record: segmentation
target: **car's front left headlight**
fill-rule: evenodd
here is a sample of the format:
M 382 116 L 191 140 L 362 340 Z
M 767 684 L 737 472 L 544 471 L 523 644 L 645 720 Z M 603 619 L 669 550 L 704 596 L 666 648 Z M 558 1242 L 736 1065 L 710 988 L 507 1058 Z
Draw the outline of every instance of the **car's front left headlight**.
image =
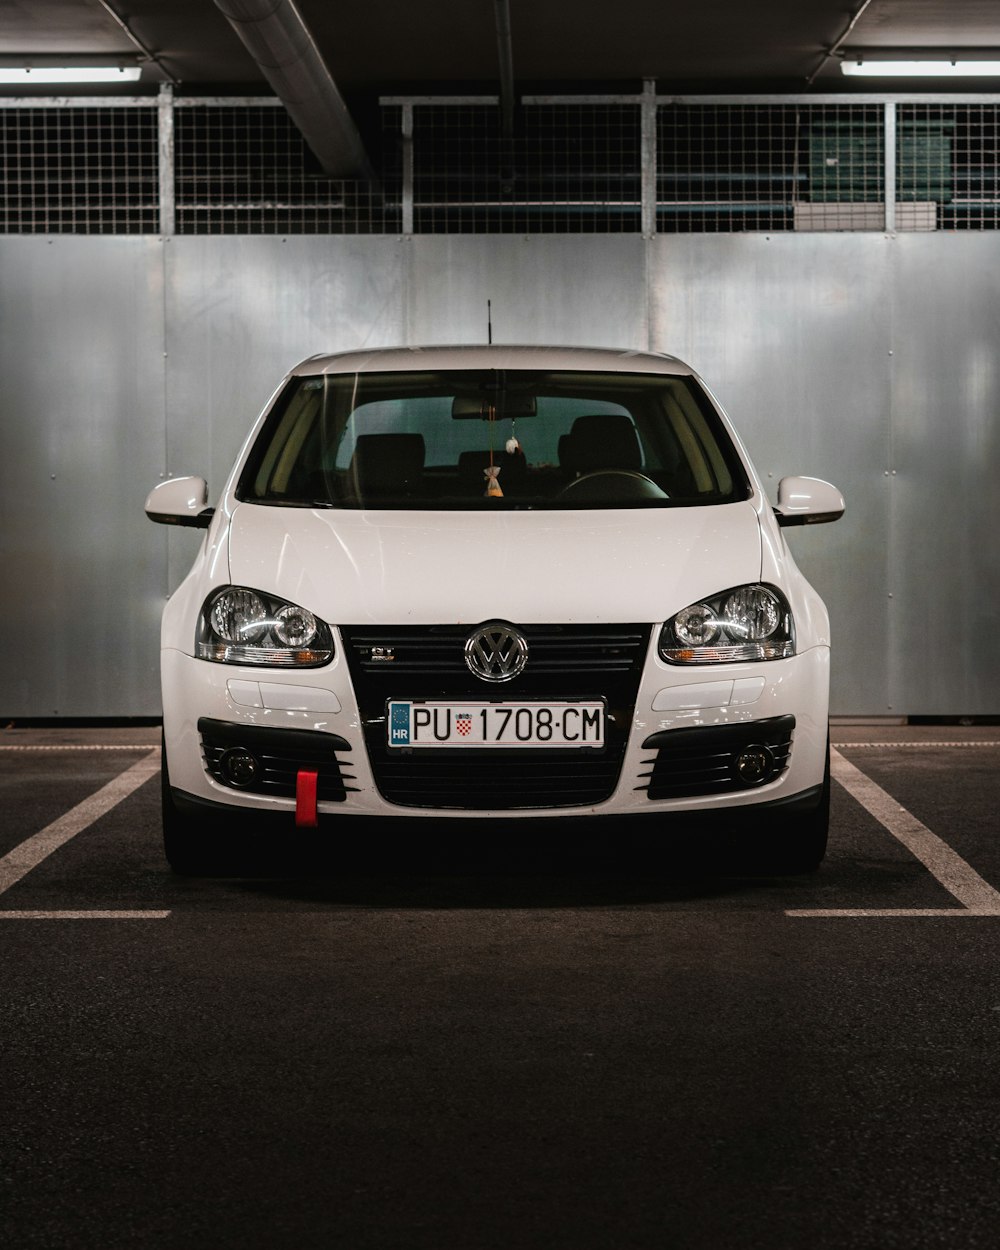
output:
M 752 584 L 734 588 L 684 608 L 664 624 L 659 641 L 659 654 L 667 662 L 677 664 L 702 664 L 781 659 L 795 655 L 793 622 L 789 606 L 783 595 L 774 587 L 761 584 Z
M 222 663 L 286 667 L 314 667 L 328 663 L 333 655 L 333 642 L 330 627 L 308 610 L 283 600 L 246 587 L 228 586 L 211 593 L 203 606 L 199 619 L 195 650 L 197 658 Z

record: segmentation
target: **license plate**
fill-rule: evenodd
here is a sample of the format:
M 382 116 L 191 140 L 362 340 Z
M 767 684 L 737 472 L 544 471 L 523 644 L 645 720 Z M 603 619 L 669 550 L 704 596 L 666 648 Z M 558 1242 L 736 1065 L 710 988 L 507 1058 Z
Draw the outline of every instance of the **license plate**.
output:
M 521 747 L 600 748 L 604 746 L 605 710 L 603 702 L 487 703 L 468 703 L 391 700 L 388 706 L 388 745 L 393 748 L 454 747 Z

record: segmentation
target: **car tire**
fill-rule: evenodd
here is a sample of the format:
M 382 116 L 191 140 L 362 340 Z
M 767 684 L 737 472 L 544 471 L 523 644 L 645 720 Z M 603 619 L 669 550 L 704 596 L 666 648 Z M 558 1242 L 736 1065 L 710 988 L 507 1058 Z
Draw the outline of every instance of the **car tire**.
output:
M 817 871 L 825 856 L 828 842 L 830 810 L 830 748 L 828 739 L 826 751 L 826 764 L 820 797 L 815 807 L 808 811 L 780 816 L 778 825 L 772 824 L 767 835 L 769 867 L 780 874 L 805 874 Z
M 182 876 L 208 875 L 219 866 L 219 852 L 218 839 L 207 827 L 203 820 L 179 810 L 174 800 L 170 783 L 164 733 L 161 737 L 161 802 L 163 846 L 165 856 L 173 872 Z

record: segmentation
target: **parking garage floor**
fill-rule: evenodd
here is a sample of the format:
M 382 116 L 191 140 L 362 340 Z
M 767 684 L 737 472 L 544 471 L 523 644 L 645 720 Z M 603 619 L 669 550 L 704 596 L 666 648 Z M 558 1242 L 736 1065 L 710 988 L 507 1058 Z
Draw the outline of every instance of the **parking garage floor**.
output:
M 1000 727 L 836 724 L 831 852 L 817 875 L 761 876 L 734 848 L 574 822 L 550 838 L 441 836 L 420 844 L 388 832 L 296 844 L 237 865 L 238 876 L 175 878 L 159 854 L 158 729 L 4 729 L 0 733 L 0 917 L 3 1079 L 0 1193 L 4 1243 L 20 1247 L 118 1247 L 573 1248 L 994 1248 L 1000 1223 Z

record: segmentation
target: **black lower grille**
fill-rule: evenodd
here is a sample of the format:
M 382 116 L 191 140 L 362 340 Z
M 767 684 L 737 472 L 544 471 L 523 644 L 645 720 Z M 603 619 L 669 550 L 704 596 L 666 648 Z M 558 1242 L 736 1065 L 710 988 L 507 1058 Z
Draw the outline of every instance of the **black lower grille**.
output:
M 206 769 L 217 782 L 245 792 L 295 798 L 299 771 L 306 770 L 317 772 L 317 800 L 330 802 L 345 801 L 348 790 L 357 789 L 346 784 L 355 778 L 344 772 L 335 752 L 349 752 L 350 744 L 339 736 L 311 731 L 274 729 L 260 726 L 245 726 L 202 717 L 198 723 Z M 261 764 L 259 773 L 249 784 L 235 785 L 225 771 L 224 758 L 233 750 L 248 751 Z
M 537 625 L 518 627 L 527 642 L 528 658 L 524 672 L 501 685 L 486 683 L 472 675 L 465 663 L 465 643 L 473 629 L 468 626 L 414 627 L 341 627 L 344 647 L 362 715 L 368 752 L 377 789 L 387 801 L 407 807 L 465 810 L 504 810 L 590 806 L 609 799 L 617 785 L 650 633 L 650 625 L 577 626 Z M 525 701 L 603 698 L 607 708 L 605 747 L 600 751 L 529 747 L 477 750 L 417 749 L 407 754 L 387 748 L 386 706 L 390 699 L 441 699 Z
M 655 749 L 657 753 L 654 759 L 643 761 L 651 770 L 640 775 L 648 781 L 636 788 L 646 789 L 649 799 L 663 799 L 702 796 L 742 791 L 777 778 L 787 767 L 795 721 L 793 716 L 787 715 L 744 724 L 660 731 L 643 742 L 644 749 Z M 753 746 L 766 747 L 770 760 L 769 770 L 758 780 L 749 781 L 741 777 L 737 764 L 740 754 Z
M 616 786 L 621 766 L 621 752 L 588 759 L 564 758 L 552 759 L 552 751 L 528 753 L 516 750 L 497 750 L 491 758 L 446 758 L 425 750 L 416 758 L 379 760 L 377 778 L 379 789 L 388 800 L 401 805 L 469 810 L 563 807 L 596 804 L 608 798 Z

